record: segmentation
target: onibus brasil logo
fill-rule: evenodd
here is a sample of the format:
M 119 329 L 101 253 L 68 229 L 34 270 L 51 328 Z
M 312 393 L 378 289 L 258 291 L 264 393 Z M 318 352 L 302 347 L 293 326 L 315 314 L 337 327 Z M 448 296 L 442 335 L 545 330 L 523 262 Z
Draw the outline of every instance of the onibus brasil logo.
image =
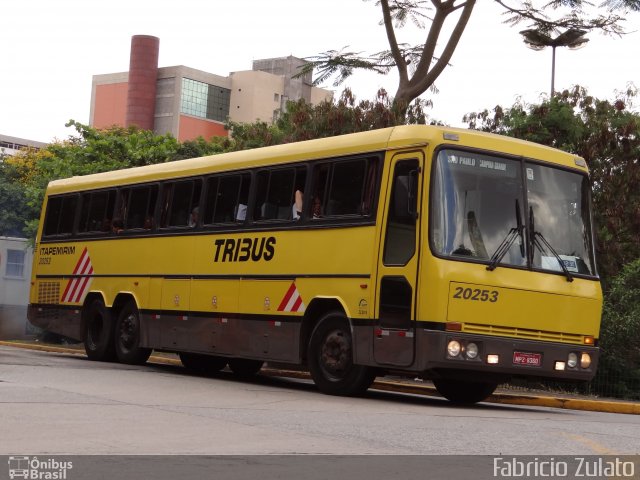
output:
M 8 460 L 9 472 L 9 476 L 11 480 L 18 478 L 34 480 L 67 480 L 67 471 L 72 469 L 73 465 L 71 461 L 59 461 L 51 458 L 43 459 L 38 459 L 38 457 L 18 456 L 10 456 Z

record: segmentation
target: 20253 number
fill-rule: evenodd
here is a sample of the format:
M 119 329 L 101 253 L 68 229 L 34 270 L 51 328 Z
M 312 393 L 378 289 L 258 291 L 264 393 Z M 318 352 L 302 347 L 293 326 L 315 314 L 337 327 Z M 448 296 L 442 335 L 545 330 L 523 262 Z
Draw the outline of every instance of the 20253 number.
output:
M 494 290 L 472 289 L 471 288 L 455 287 L 453 298 L 465 300 L 477 301 L 494 303 L 498 301 L 499 296 L 499 292 Z

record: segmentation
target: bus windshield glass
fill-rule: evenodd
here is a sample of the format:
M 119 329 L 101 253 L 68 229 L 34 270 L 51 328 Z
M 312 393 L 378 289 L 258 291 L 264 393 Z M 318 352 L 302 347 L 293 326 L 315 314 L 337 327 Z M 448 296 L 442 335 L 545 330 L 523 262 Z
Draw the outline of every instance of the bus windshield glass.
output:
M 508 266 L 592 276 L 596 275 L 593 252 L 589 206 L 589 183 L 586 175 L 544 165 L 488 155 L 446 149 L 439 152 L 434 170 L 431 218 L 431 243 L 435 254 L 462 260 L 487 262 L 492 270 L 496 265 L 503 267 Z

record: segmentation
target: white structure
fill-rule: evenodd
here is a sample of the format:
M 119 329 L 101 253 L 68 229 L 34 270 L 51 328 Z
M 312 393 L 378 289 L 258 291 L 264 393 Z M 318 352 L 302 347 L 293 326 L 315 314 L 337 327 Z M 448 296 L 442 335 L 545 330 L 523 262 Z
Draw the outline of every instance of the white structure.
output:
M 3 153 L 7 155 L 14 155 L 20 150 L 25 148 L 29 148 L 40 149 L 46 147 L 46 143 L 0 134 L 0 153 Z
M 28 305 L 33 255 L 32 249 L 28 244 L 28 240 L 23 238 L 5 237 L 0 237 L 0 340 L 24 338 L 26 333 L 27 325 L 27 305 Z

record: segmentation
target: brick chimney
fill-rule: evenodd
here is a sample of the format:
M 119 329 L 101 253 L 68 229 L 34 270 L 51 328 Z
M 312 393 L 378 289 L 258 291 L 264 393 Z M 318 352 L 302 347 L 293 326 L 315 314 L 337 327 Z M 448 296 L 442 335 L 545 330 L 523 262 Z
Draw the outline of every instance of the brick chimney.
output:
M 144 130 L 153 130 L 155 109 L 159 48 L 159 38 L 145 35 L 134 35 L 131 40 L 130 62 L 127 99 L 126 126 L 135 125 Z

